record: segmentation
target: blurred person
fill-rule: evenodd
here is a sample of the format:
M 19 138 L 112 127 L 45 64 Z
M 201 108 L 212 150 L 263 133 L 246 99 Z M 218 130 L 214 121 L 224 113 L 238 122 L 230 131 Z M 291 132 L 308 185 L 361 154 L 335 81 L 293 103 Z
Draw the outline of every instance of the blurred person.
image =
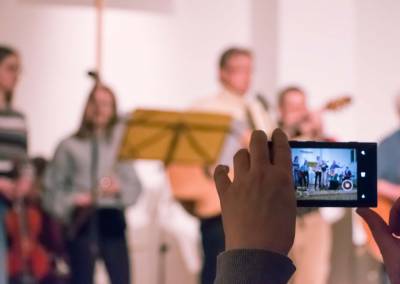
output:
M 17 199 L 21 198 L 26 195 L 29 190 L 32 180 L 32 170 L 29 164 L 28 155 L 28 133 L 25 116 L 13 108 L 13 97 L 15 89 L 19 79 L 20 71 L 20 57 L 17 51 L 9 47 L 4 46 L 0 46 L 0 150 L 0 248 L 0 284 L 7 284 L 6 243 L 6 237 L 4 224 L 4 220 L 7 208 L 7 204 L 11 204 Z
M 279 127 L 283 129 L 290 139 L 295 140 L 312 140 L 316 141 L 321 140 L 326 140 L 326 137 L 323 132 L 323 127 L 321 113 L 318 111 L 311 111 L 308 106 L 307 101 L 307 97 L 304 91 L 300 87 L 294 86 L 288 86 L 280 91 L 278 95 L 279 121 Z
M 141 190 L 141 185 L 133 167 L 129 162 L 117 161 L 117 154 L 120 143 L 122 126 L 118 123 L 116 98 L 111 89 L 98 82 L 91 91 L 86 104 L 79 129 L 72 135 L 61 141 L 47 170 L 45 178 L 46 194 L 46 207 L 58 218 L 64 223 L 67 229 L 68 247 L 71 269 L 71 281 L 75 284 L 92 284 L 95 265 L 97 259 L 103 260 L 111 283 L 116 284 L 128 284 L 131 280 L 127 241 L 125 235 L 126 222 L 124 213 L 124 209 L 135 202 Z
M 234 120 L 235 133 L 226 139 L 231 142 L 225 144 L 221 158 L 230 160 L 236 150 L 242 146 L 248 144 L 251 130 L 260 128 L 270 134 L 274 126 L 264 102 L 259 98 L 255 100 L 248 98 L 250 89 L 253 70 L 253 54 L 247 49 L 234 47 L 224 51 L 219 60 L 219 80 L 222 88 L 216 95 L 199 100 L 193 104 L 193 110 L 231 115 Z M 210 173 L 210 169 L 194 166 L 171 165 L 168 169 L 173 194 L 190 213 L 199 218 L 203 253 L 203 266 L 201 274 L 201 283 L 206 284 L 214 283 L 217 255 L 224 250 L 224 235 L 221 217 L 221 210 L 217 192 Z
M 297 272 L 292 280 L 291 284 L 325 284 L 329 280 L 331 261 L 332 233 L 331 226 L 327 219 L 322 215 L 322 211 L 317 208 L 298 208 L 296 222 L 296 236 L 291 256 L 297 267 Z M 324 141 L 325 137 L 320 113 L 311 111 L 308 106 L 306 93 L 300 87 L 294 86 L 289 86 L 278 92 L 279 126 L 286 133 L 291 140 L 309 140 Z M 307 177 L 308 166 L 302 180 L 308 188 L 309 182 Z

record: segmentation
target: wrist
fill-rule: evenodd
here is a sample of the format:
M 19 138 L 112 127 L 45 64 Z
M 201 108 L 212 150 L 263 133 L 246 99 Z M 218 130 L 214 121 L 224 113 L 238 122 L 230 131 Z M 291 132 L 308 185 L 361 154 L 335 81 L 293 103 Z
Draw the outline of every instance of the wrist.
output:
M 283 245 L 275 241 L 270 240 L 263 238 L 259 238 L 250 236 L 245 238 L 226 238 L 225 242 L 226 244 L 226 250 L 250 249 L 263 250 L 277 253 L 282 255 L 287 256 L 289 251 L 289 246 Z M 251 235 L 256 235 L 255 233 Z

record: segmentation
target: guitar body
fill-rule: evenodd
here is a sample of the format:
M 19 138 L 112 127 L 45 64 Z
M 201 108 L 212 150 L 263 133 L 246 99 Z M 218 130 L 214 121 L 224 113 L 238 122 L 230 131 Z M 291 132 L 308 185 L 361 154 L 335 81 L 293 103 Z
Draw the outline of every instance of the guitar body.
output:
M 176 200 L 179 201 L 189 214 L 198 217 L 214 216 L 220 214 L 220 204 L 217 192 L 212 178 L 208 176 L 204 168 L 204 167 L 193 165 L 180 165 L 175 164 L 168 166 L 167 171 L 171 186 L 172 193 Z
M 367 224 L 363 221 L 363 225 L 367 235 L 367 244 L 368 250 L 374 258 L 378 261 L 383 263 L 383 261 L 381 253 L 378 246 L 375 241 L 371 232 Z M 390 211 L 392 207 L 394 202 L 387 198 L 380 196 L 378 198 L 378 204 L 377 208 L 373 208 L 373 210 L 377 212 L 385 221 L 386 222 L 388 222 L 390 214 Z
M 46 251 L 41 245 L 38 240 L 38 237 L 42 229 L 42 221 L 41 214 L 34 206 L 24 206 L 23 211 L 13 209 L 8 212 L 6 216 L 5 222 L 8 234 L 11 240 L 11 247 L 8 253 L 8 271 L 11 278 L 25 277 L 28 275 L 37 280 L 41 280 L 50 273 L 51 269 L 50 257 Z M 21 219 L 25 219 L 23 223 L 24 228 L 21 228 Z
M 33 244 L 33 245 L 29 250 L 29 254 L 24 258 L 22 257 L 23 253 L 21 248 L 14 247 L 9 251 L 8 256 L 8 261 L 9 267 L 8 271 L 10 276 L 13 277 L 23 276 L 26 273 L 24 268 L 27 264 L 29 272 L 34 279 L 41 280 L 49 274 L 51 267 L 50 263 L 49 256 L 43 247 L 37 244 Z

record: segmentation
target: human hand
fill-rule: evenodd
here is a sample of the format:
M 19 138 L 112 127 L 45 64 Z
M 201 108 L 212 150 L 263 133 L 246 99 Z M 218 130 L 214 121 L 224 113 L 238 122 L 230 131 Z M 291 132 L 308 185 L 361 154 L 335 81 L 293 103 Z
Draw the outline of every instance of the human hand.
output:
M 216 168 L 214 177 L 221 204 L 223 222 L 226 240 L 226 249 L 263 249 L 282 254 L 287 255 L 293 244 L 295 233 L 296 201 L 291 172 L 291 153 L 286 135 L 279 128 L 272 134 L 272 148 L 269 149 L 267 137 L 263 131 L 254 131 L 251 138 L 249 150 L 243 149 L 237 152 L 234 158 L 234 178 L 232 182 L 228 175 L 229 168 L 221 165 Z
M 12 199 L 14 191 L 15 191 L 15 182 L 9 178 L 1 177 L 0 180 L 0 192 L 8 199 Z
M 14 197 L 17 198 L 22 198 L 27 196 L 30 192 L 32 188 L 32 180 L 31 178 L 22 176 L 22 177 L 17 180 L 15 187 L 15 193 Z
M 76 206 L 81 207 L 86 207 L 91 205 L 92 203 L 92 198 L 90 194 L 88 193 L 76 193 L 74 196 L 74 202 Z
M 120 193 L 120 184 L 117 178 L 113 176 L 106 176 L 102 178 L 101 178 L 99 183 L 100 191 L 100 195 L 105 196 L 113 196 L 119 193 Z
M 356 211 L 365 221 L 368 225 L 377 244 L 381 252 L 386 269 L 392 284 L 400 284 L 400 197 L 394 204 L 390 212 L 389 224 L 386 223 L 381 216 L 380 216 L 374 211 L 368 208 L 358 208 Z

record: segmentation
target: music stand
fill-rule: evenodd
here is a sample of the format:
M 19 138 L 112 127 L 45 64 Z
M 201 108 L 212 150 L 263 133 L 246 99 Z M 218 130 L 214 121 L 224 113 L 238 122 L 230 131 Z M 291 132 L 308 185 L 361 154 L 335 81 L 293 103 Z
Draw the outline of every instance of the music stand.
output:
M 189 164 L 203 166 L 209 166 L 214 164 L 218 161 L 226 136 L 231 130 L 232 117 L 215 113 L 195 112 L 191 111 L 183 112 L 137 109 L 127 121 L 125 132 L 119 152 L 119 160 L 132 160 L 141 159 L 162 160 L 167 167 L 172 163 Z M 160 246 L 159 250 L 160 258 L 158 269 L 158 283 L 162 284 L 165 283 L 165 268 L 166 262 L 165 258 L 168 250 L 168 246 L 165 242 L 160 229 Z
M 140 109 L 135 111 L 127 121 L 126 126 L 125 133 L 119 153 L 119 160 L 148 159 L 163 161 L 167 165 L 174 163 L 182 163 L 200 165 L 202 166 L 215 164 L 219 157 L 226 135 L 230 132 L 232 119 L 231 116 L 212 113 L 198 112 L 182 112 L 151 110 Z

